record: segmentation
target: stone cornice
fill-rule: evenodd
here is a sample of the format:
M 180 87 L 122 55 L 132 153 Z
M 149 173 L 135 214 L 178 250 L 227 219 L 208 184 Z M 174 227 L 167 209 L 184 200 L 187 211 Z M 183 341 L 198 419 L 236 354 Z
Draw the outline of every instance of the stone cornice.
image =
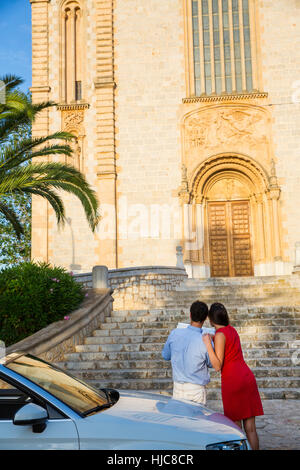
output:
M 57 105 L 57 110 L 63 111 L 82 110 L 87 109 L 91 106 L 87 103 L 74 103 L 72 104 L 62 103 Z
M 110 80 L 98 80 L 94 82 L 95 89 L 106 88 L 116 88 L 116 83 L 114 81 Z
M 49 86 L 33 86 L 29 88 L 30 92 L 33 93 L 38 93 L 45 92 L 49 93 L 51 91 L 51 87 Z
M 218 102 L 229 101 L 246 100 L 261 99 L 269 97 L 267 92 L 257 92 L 256 93 L 252 93 L 230 94 L 226 95 L 204 96 L 195 96 L 193 97 L 183 98 L 182 102 L 185 104 L 195 103 L 202 102 Z
M 105 170 L 103 171 L 98 171 L 97 173 L 97 177 L 100 179 L 111 179 L 116 180 L 117 176 L 117 174 L 115 170 L 111 171 L 109 170 L 105 171 Z

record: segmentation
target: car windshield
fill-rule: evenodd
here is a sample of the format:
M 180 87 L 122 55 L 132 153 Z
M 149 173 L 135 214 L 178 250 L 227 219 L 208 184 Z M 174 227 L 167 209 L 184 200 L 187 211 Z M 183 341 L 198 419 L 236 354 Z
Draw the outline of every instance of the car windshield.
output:
M 108 405 L 107 397 L 104 391 L 97 390 L 84 383 L 52 365 L 29 355 L 21 356 L 12 361 L 7 363 L 6 367 L 14 371 L 33 382 L 63 402 L 75 411 L 86 416 L 91 410 L 91 412 L 96 408 L 103 406 Z

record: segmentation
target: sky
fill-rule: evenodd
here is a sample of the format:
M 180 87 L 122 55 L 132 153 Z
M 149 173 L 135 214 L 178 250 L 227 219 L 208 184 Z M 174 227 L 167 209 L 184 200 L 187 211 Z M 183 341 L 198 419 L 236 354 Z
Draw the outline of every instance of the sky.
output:
M 20 76 L 24 79 L 24 83 L 20 88 L 26 92 L 31 85 L 31 8 L 29 0 L 0 0 L 0 77 L 7 74 L 12 74 Z

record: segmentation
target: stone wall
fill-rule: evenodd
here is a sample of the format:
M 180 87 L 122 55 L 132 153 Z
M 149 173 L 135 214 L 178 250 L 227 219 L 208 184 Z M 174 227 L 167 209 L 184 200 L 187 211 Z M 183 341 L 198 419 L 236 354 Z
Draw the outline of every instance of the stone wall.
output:
M 81 284 L 86 288 L 88 288 L 88 289 L 93 287 L 92 282 L 92 273 L 80 273 L 78 274 L 74 274 L 73 277 L 75 281 L 80 283 Z
M 173 266 L 176 260 L 176 247 L 181 239 L 182 232 L 178 191 L 181 181 L 181 134 L 180 111 L 185 93 L 184 20 L 182 0 L 152 0 L 148 1 L 128 0 L 115 2 L 115 25 L 116 108 L 116 143 L 118 178 L 119 240 L 118 244 L 119 256 L 119 267 L 132 266 L 162 265 Z
M 109 270 L 108 275 L 108 286 L 113 290 L 114 306 L 114 310 L 131 309 L 137 309 L 150 308 L 156 306 L 164 306 L 164 299 L 169 292 L 175 290 L 187 278 L 187 274 L 184 268 L 175 267 L 153 266 L 144 267 L 128 268 Z M 92 273 L 86 273 L 73 275 L 75 279 L 87 287 L 92 287 Z
M 121 310 L 150 308 L 154 306 L 163 306 L 165 297 L 167 293 L 176 289 L 187 277 L 186 271 L 180 268 L 160 267 L 142 267 L 132 269 L 128 268 L 109 271 L 109 282 L 110 286 L 113 290 L 114 304 L 114 310 Z
M 259 0 L 260 35 L 263 90 L 269 93 L 269 108 L 272 112 L 272 127 L 277 173 L 281 189 L 280 206 L 282 217 L 282 238 L 284 258 L 291 270 L 294 262 L 294 251 L 295 243 L 300 241 L 300 233 L 298 203 L 300 195 L 299 137 L 300 139 L 300 65 L 300 30 L 299 25 L 300 5 L 299 1 L 276 0 L 276 2 L 268 0 Z M 284 11 L 284 26 L 282 15 Z
M 65 266 L 68 270 L 89 271 L 94 264 L 102 263 L 110 268 L 152 264 L 173 265 L 175 260 L 175 247 L 194 231 L 182 213 L 178 192 L 183 182 L 190 188 L 194 172 L 207 159 L 220 155 L 250 158 L 265 169 L 268 179 L 276 169 L 279 187 L 277 204 L 268 199 L 260 187 L 256 196 L 258 211 L 251 213 L 253 254 L 256 275 L 290 274 L 293 268 L 295 243 L 300 241 L 298 202 L 300 195 L 300 168 L 298 159 L 300 110 L 299 76 L 300 32 L 298 25 L 300 10 L 299 0 L 253 0 L 257 46 L 257 59 L 258 93 L 227 96 L 192 96 L 187 85 L 192 62 L 188 49 L 194 44 L 186 32 L 189 21 L 183 0 L 150 0 L 142 2 L 135 0 L 78 0 L 83 12 L 85 26 L 81 43 L 84 48 L 85 72 L 83 79 L 83 103 L 63 103 L 61 93 L 62 58 L 61 17 L 63 0 L 31 0 L 33 39 L 33 102 L 52 100 L 61 105 L 42 114 L 33 126 L 34 137 L 63 129 L 71 131 L 79 137 L 81 162 L 80 167 L 99 196 L 102 219 L 95 234 L 90 231 L 81 204 L 71 195 L 64 195 L 68 223 L 59 229 L 52 211 L 41 198 L 33 198 L 33 258 Z M 206 242 L 203 258 L 198 260 L 200 276 L 209 276 L 209 248 Z M 194 124 L 196 128 L 196 144 L 190 147 L 186 124 Z M 201 237 L 208 223 L 204 209 L 196 228 Z M 270 227 L 272 218 L 277 221 L 270 236 L 263 236 L 262 227 Z M 207 136 L 207 144 L 201 144 L 203 129 Z M 261 216 L 262 206 L 265 214 Z

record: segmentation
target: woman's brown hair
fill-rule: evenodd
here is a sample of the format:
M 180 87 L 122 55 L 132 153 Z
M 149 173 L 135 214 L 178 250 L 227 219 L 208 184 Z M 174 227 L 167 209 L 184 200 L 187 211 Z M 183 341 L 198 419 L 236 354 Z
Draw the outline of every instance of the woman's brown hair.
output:
M 209 319 L 215 324 L 224 326 L 228 326 L 229 324 L 229 317 L 226 309 L 224 305 L 220 303 L 213 303 L 210 307 L 210 309 L 208 315 Z

